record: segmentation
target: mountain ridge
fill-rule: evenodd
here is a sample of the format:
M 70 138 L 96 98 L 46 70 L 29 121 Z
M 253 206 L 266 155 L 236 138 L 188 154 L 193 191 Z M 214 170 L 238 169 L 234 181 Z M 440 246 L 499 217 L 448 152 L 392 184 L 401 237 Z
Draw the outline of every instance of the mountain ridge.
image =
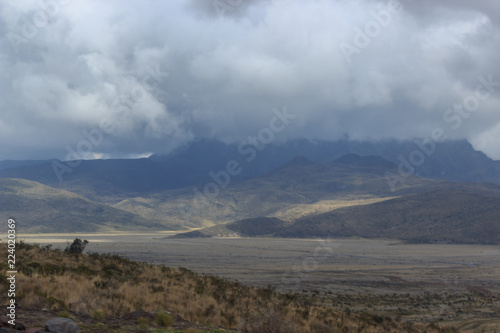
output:
M 211 181 L 210 173 L 226 169 L 226 164 L 230 161 L 237 161 L 242 168 L 242 172 L 232 177 L 232 181 L 241 181 L 265 175 L 283 166 L 300 155 L 314 163 L 332 162 L 347 154 L 356 154 L 360 156 L 377 156 L 397 165 L 411 163 L 411 153 L 419 150 L 419 146 L 414 141 L 400 141 L 390 140 L 375 142 L 347 141 L 325 142 L 320 141 L 296 140 L 281 144 L 270 144 L 257 154 L 255 159 L 249 162 L 238 151 L 238 146 L 234 144 L 226 144 L 211 140 L 198 140 L 166 156 L 153 155 L 148 158 L 133 160 L 120 159 L 100 160 L 86 160 L 75 163 L 79 166 L 72 167 L 61 175 L 62 181 L 58 178 L 51 161 L 40 161 L 16 162 L 0 161 L 0 178 L 20 178 L 39 182 L 46 185 L 65 189 L 78 188 L 79 193 L 93 199 L 100 195 L 108 194 L 113 195 L 117 192 L 135 192 L 145 193 L 153 191 L 177 189 L 189 186 L 201 185 Z M 493 161 L 481 152 L 475 151 L 471 145 L 465 140 L 445 142 L 434 146 L 431 156 L 423 155 L 425 159 L 421 165 L 412 166 L 415 175 L 435 179 L 472 182 L 488 182 L 500 184 L 500 161 Z M 58 162 L 64 165 L 68 162 Z
M 288 222 L 345 207 L 367 205 L 400 197 L 443 190 L 483 195 L 487 197 L 500 197 L 500 186 L 491 183 L 455 182 L 420 177 L 416 174 L 405 176 L 404 181 L 392 186 L 385 175 L 389 172 L 398 175 L 398 165 L 381 156 L 350 153 L 331 158 L 336 144 L 344 150 L 348 150 L 348 143 L 318 143 L 311 146 L 311 142 L 297 141 L 288 143 L 289 149 L 280 150 L 280 156 L 270 161 L 256 162 L 255 170 L 266 170 L 292 152 L 309 150 L 309 156 L 316 154 L 315 149 L 326 148 L 322 153 L 323 162 L 315 162 L 305 155 L 295 155 L 270 171 L 254 177 L 228 177 L 226 182 L 215 179 L 213 175 L 223 175 L 226 171 L 224 158 L 232 158 L 230 146 L 221 143 L 201 142 L 194 152 L 205 151 L 199 156 L 193 155 L 190 148 L 166 157 L 164 161 L 159 157 L 130 160 L 104 160 L 82 161 L 68 174 L 69 179 L 53 185 L 54 189 L 65 190 L 82 196 L 79 200 L 87 199 L 93 202 L 89 206 L 101 205 L 102 209 L 114 208 L 118 214 L 130 213 L 133 217 L 142 219 L 138 225 L 147 225 L 147 221 L 169 229 L 209 227 L 243 219 L 264 217 L 268 218 L 277 217 Z M 55 177 L 50 164 L 34 164 L 30 160 L 27 164 L 0 171 L 0 180 L 10 179 L 4 177 L 26 172 L 31 178 Z M 209 172 L 187 183 L 195 185 L 181 187 L 192 172 L 198 173 L 203 169 L 222 163 L 223 167 Z M 183 173 L 178 174 L 179 160 L 185 165 L 192 164 L 203 156 L 210 157 L 209 165 L 194 165 Z M 485 156 L 471 150 L 469 143 L 455 142 L 449 144 L 458 149 L 464 146 L 470 147 L 459 159 L 469 155 Z M 38 205 L 32 209 L 52 211 L 54 218 L 62 219 L 64 215 L 56 214 L 43 202 L 35 201 Z M 269 145 L 261 153 L 275 154 L 278 148 Z M 349 143 L 360 148 L 373 147 L 373 143 Z M 11 197 L 11 203 L 24 202 L 29 198 L 18 195 L 15 200 Z M 224 150 L 211 157 L 211 147 Z M 6 206 L 1 211 L 16 212 Z M 481 156 L 478 161 L 471 163 L 481 165 Z M 0 190 L 4 190 L 4 183 L 0 183 Z

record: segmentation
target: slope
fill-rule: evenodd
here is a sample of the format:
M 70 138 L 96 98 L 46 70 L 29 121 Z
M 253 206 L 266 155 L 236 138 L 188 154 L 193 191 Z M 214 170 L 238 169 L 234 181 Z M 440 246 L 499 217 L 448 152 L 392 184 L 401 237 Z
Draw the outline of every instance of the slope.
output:
M 17 221 L 18 232 L 26 233 L 31 232 L 88 232 L 118 230 L 155 230 L 162 229 L 166 227 L 158 221 L 146 219 L 134 214 L 92 201 L 81 196 L 70 192 L 53 188 L 31 181 L 19 179 L 0 179 L 0 200 L 1 204 L 0 219 L 5 221 L 9 218 L 13 218 Z M 5 231 L 7 224 L 0 225 L 0 230 Z M 176 228 L 173 224 L 168 228 Z
M 282 237 L 305 238 L 328 237 L 338 238 L 347 237 L 381 238 L 398 239 L 414 243 L 457 243 L 500 244 L 500 197 L 491 197 L 448 189 L 434 191 L 395 198 L 371 204 L 345 207 L 321 214 L 313 214 L 288 222 L 275 218 L 252 218 L 176 235 L 177 238 L 190 237 Z
M 326 213 L 305 217 L 297 220 L 294 224 L 275 233 L 276 236 L 287 237 L 350 237 L 385 238 L 400 239 L 412 242 L 434 242 L 500 244 L 500 198 L 487 196 L 448 189 L 443 189 L 424 193 L 406 196 L 368 205 L 343 208 Z
M 413 176 L 408 178 L 396 191 L 392 191 L 384 176 L 385 170 L 394 170 L 395 166 L 381 159 L 374 163 L 372 157 L 358 157 L 355 165 L 334 162 L 322 164 L 310 163 L 301 159 L 294 159 L 291 163 L 264 176 L 241 182 L 234 181 L 224 188 L 219 188 L 214 193 L 212 185 L 211 194 L 203 195 L 205 186 L 153 193 L 125 199 L 113 206 L 148 218 L 163 219 L 168 217 L 180 224 L 193 228 L 205 227 L 247 218 L 262 217 L 277 217 L 287 220 L 291 220 L 303 215 L 328 211 L 341 207 L 371 203 L 407 194 L 425 192 L 442 186 L 446 183 Z M 392 169 L 386 169 L 389 164 Z

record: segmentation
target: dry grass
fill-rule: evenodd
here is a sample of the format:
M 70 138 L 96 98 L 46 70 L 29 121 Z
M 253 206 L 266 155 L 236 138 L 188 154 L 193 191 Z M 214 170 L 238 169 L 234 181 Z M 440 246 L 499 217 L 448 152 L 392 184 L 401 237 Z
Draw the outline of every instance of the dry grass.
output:
M 280 294 L 271 289 L 247 287 L 237 282 L 230 282 L 214 276 L 202 276 L 184 268 L 177 269 L 132 261 L 113 255 L 88 254 L 84 255 L 72 255 L 42 247 L 23 244 L 19 244 L 16 254 L 18 271 L 17 280 L 18 289 L 17 300 L 21 306 L 33 308 L 48 308 L 83 312 L 97 316 L 119 317 L 136 310 L 155 311 L 172 310 L 191 322 L 218 327 L 231 328 L 239 327 L 243 332 L 292 332 L 292 328 L 299 332 L 342 332 L 346 331 L 379 332 L 424 332 L 445 332 L 449 330 L 399 323 L 389 318 L 360 313 L 346 313 L 328 307 L 315 305 L 306 297 L 293 294 Z M 5 253 L 5 243 L 0 246 Z M 2 297 L 7 294 L 2 290 Z
M 301 217 L 318 214 L 325 213 L 339 208 L 363 205 L 366 205 L 395 198 L 396 197 L 382 197 L 378 198 L 374 197 L 369 197 L 365 198 L 360 198 L 333 200 L 324 200 L 310 204 L 298 204 L 280 210 L 273 214 L 273 216 L 286 221 L 292 221 Z

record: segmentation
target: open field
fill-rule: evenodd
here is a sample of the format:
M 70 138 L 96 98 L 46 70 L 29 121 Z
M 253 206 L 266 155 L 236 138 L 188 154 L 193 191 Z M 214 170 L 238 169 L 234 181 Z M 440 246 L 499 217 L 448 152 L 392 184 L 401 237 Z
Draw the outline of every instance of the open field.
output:
M 345 239 L 337 240 L 246 238 L 202 239 L 167 239 L 164 234 L 122 234 L 99 235 L 18 235 L 27 242 L 52 243 L 56 247 L 66 247 L 66 242 L 78 236 L 89 240 L 88 251 L 115 253 L 136 260 L 185 267 L 201 273 L 214 274 L 230 279 L 257 286 L 273 286 L 279 290 L 303 292 L 315 296 L 316 302 L 330 304 L 340 309 L 355 311 L 364 310 L 405 320 L 448 323 L 472 332 L 491 332 L 500 331 L 500 246 L 464 245 L 410 245 L 388 240 Z

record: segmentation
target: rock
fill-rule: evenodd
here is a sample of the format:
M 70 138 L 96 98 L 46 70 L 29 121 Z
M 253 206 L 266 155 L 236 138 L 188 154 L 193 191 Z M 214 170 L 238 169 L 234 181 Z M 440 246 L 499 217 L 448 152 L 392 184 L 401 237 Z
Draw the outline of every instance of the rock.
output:
M 74 333 L 78 331 L 79 329 L 75 322 L 73 320 L 66 318 L 58 317 L 49 320 L 45 322 L 45 330 L 49 332 L 60 333 Z

